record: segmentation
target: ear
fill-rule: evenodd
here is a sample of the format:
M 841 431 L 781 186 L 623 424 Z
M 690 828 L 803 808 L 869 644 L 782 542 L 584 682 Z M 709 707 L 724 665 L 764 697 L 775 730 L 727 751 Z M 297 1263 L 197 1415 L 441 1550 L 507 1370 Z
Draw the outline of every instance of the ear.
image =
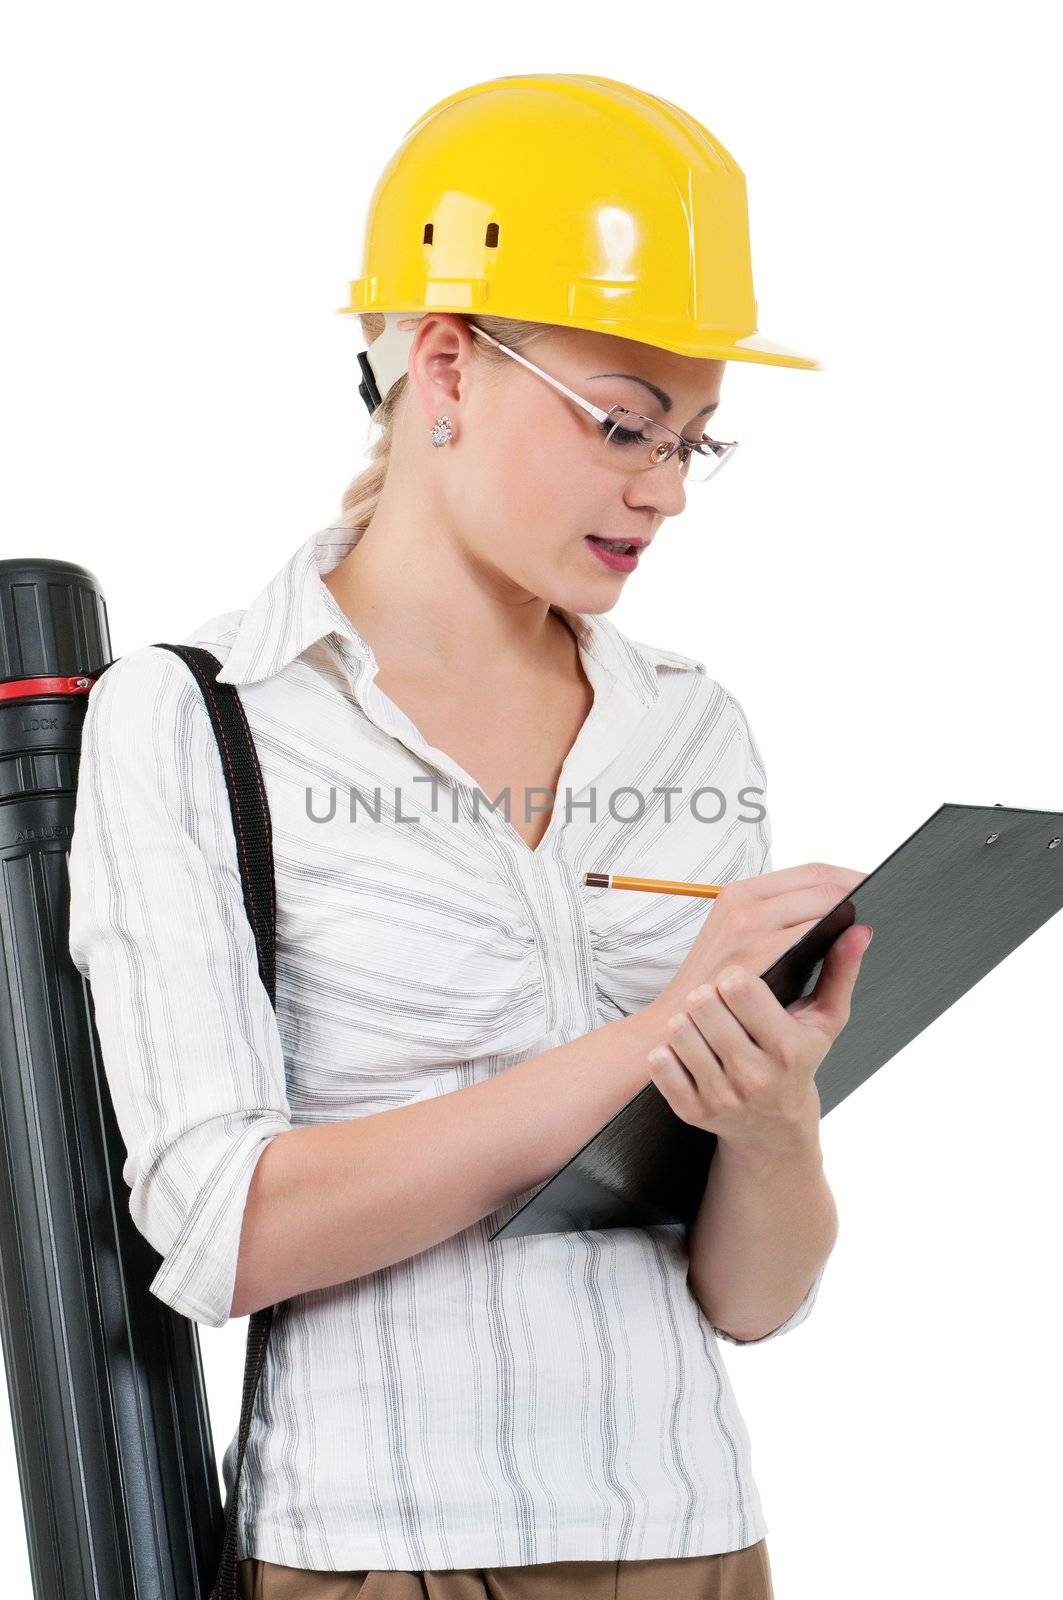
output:
M 408 386 L 427 427 L 431 428 L 445 411 L 454 422 L 460 415 L 460 406 L 468 385 L 468 373 L 476 354 L 473 338 L 461 317 L 451 313 L 428 313 L 422 317 L 410 348 L 408 367 Z

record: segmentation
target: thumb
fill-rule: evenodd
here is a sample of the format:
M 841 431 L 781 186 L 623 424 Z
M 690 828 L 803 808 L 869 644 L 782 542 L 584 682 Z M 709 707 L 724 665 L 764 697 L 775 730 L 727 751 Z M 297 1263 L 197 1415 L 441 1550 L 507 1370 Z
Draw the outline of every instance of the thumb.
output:
M 815 987 L 809 999 L 809 1007 L 834 1035 L 840 1032 L 849 1020 L 852 996 L 864 953 L 871 941 L 872 931 L 868 924 L 854 924 L 835 940 L 828 951 Z

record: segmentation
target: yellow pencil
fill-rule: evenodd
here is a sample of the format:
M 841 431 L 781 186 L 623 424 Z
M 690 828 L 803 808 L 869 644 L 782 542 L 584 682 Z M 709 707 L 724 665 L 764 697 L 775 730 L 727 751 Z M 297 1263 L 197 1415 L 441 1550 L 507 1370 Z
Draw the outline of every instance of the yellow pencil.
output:
M 721 891 L 722 886 L 679 882 L 606 873 L 586 872 L 584 880 L 586 886 L 620 889 L 628 889 L 662 893 L 715 898 Z

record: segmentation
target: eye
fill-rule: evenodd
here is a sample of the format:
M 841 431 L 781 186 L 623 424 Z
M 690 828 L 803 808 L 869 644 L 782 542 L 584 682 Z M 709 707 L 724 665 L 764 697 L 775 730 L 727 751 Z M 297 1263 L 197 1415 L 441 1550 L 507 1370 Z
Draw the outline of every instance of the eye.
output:
M 646 444 L 650 442 L 641 430 L 631 430 L 615 425 L 612 421 L 608 420 L 599 424 L 600 430 L 610 444 L 627 445 L 638 443 Z

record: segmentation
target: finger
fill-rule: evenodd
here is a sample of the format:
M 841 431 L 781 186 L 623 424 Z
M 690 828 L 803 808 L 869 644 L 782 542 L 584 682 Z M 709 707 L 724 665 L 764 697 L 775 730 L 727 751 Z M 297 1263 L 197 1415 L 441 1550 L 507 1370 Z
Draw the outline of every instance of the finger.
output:
M 791 890 L 772 897 L 769 902 L 761 902 L 761 911 L 757 914 L 766 916 L 770 913 L 774 927 L 781 929 L 806 928 L 821 920 L 845 898 L 847 891 L 835 882 L 801 889 Z
M 751 1066 L 764 1066 L 763 1054 L 759 1045 L 736 1015 L 731 1010 L 714 984 L 699 986 L 688 998 L 687 1008 L 669 1029 L 669 1041 L 693 1073 L 700 1078 L 703 1065 L 709 1081 L 713 1079 L 712 1066 L 717 1063 L 723 1080 Z
M 729 1024 L 721 1020 L 709 1002 L 704 1005 L 713 1031 L 711 1040 L 715 1049 L 727 1039 L 736 1060 L 745 1064 L 763 1065 L 766 1055 L 787 1061 L 800 1040 L 799 1026 L 759 975 L 740 965 L 728 965 L 717 974 L 714 985 L 715 997 L 730 1020 Z M 701 1028 L 700 1005 L 696 1004 L 690 1013 Z M 734 1029 L 745 1035 L 748 1042 L 743 1048 Z M 748 1048 L 749 1043 L 755 1046 L 755 1055 Z
M 689 1123 L 698 1123 L 704 1115 L 701 1086 L 669 1043 L 656 1047 L 649 1055 L 650 1078 L 678 1116 Z M 719 1098 L 710 1102 L 711 1088 L 706 1095 L 706 1102 L 718 1104 L 723 1103 Z M 718 1085 L 723 1086 L 725 1079 L 717 1061 L 719 1073 Z M 706 1081 L 714 1082 L 706 1072 Z
M 837 887 L 839 900 L 866 878 L 867 874 L 857 870 L 820 862 L 813 862 L 776 870 L 750 878 L 734 880 L 734 884 L 741 886 L 744 899 L 763 900 L 794 890 L 814 889 L 821 886 Z
M 869 925 L 855 923 L 835 940 L 826 954 L 819 977 L 809 1000 L 809 1007 L 802 1015 L 802 1022 L 812 1021 L 826 1028 L 835 1038 L 850 1018 L 852 996 L 864 954 L 871 937 Z
M 763 976 L 789 950 L 795 947 L 804 935 L 823 921 L 827 913 L 825 911 L 804 921 L 800 921 L 777 928 L 773 928 L 754 943 L 750 943 L 743 953 L 743 963 L 751 969 Z M 827 899 L 832 901 L 832 896 L 828 895 Z
M 822 884 L 808 889 L 790 891 L 766 901 L 747 902 L 739 908 L 736 901 L 732 905 L 750 920 L 733 924 L 735 931 L 743 936 L 746 948 L 743 954 L 745 963 L 759 972 L 765 971 L 786 951 L 845 900 L 839 885 Z M 709 910 L 710 919 L 717 902 Z

